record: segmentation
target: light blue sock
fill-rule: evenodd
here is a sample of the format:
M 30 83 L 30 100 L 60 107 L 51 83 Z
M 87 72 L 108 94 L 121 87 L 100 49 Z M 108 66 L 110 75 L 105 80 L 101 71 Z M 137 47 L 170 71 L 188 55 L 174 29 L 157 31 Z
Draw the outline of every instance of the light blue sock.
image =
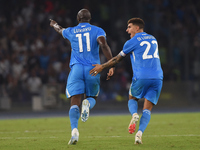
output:
M 150 120 L 151 116 L 151 111 L 147 109 L 144 109 L 143 112 L 142 116 L 140 120 L 139 131 L 140 129 L 143 133 L 146 128 Z
M 135 100 L 131 99 L 128 101 L 128 105 L 129 111 L 131 114 L 132 115 L 135 113 L 137 113 L 138 107 L 138 102 Z
M 93 98 L 91 97 L 87 97 L 89 98 L 85 98 L 89 101 L 90 105 L 89 109 L 91 110 L 95 105 L 96 103 L 96 100 Z
M 79 107 L 76 105 L 72 105 L 74 106 L 71 106 L 69 111 L 69 115 L 71 126 L 71 130 L 75 129 L 73 128 L 78 128 L 78 121 L 80 116 Z

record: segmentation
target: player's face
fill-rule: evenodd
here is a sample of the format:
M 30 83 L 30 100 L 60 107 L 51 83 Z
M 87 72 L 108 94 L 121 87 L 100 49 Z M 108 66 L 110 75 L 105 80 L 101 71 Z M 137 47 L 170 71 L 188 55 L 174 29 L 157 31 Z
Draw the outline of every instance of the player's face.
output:
M 130 33 L 130 38 L 134 37 L 137 32 L 138 34 L 139 27 L 136 25 L 131 24 L 133 23 L 129 23 L 127 27 L 126 33 L 127 31 L 129 35 Z

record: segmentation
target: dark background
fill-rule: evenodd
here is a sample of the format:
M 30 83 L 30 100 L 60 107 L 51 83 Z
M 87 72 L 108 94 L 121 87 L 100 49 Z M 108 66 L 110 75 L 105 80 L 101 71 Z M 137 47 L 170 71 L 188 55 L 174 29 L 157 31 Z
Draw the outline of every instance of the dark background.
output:
M 66 40 L 49 26 L 49 19 L 55 19 L 62 27 L 77 26 L 76 16 L 78 11 L 83 8 L 89 9 L 92 16 L 91 24 L 99 26 L 103 28 L 107 34 L 107 40 L 114 56 L 118 54 L 122 49 L 124 43 L 130 38 L 126 31 L 128 18 L 139 17 L 145 21 L 145 32 L 153 35 L 157 38 L 160 57 L 164 74 L 163 89 L 158 104 L 155 108 L 159 110 L 167 110 L 167 111 L 185 108 L 200 110 L 200 45 L 200 0 L 125 0 L 121 1 L 117 0 L 17 0 L 0 0 L 0 103 L 0 110 L 4 111 L 39 110 L 67 110 L 70 105 L 70 101 L 65 96 L 65 90 L 66 80 L 69 72 L 70 48 L 70 43 Z M 111 109 L 119 111 L 123 110 L 127 111 L 128 90 L 131 82 L 132 74 L 132 70 L 129 55 L 124 60 L 117 65 L 114 77 L 110 80 L 106 82 L 106 76 L 107 70 L 101 73 L 101 89 L 96 107 L 96 110 L 107 110 Z M 101 51 L 100 55 L 102 63 L 106 61 Z M 140 104 L 142 108 L 142 102 Z

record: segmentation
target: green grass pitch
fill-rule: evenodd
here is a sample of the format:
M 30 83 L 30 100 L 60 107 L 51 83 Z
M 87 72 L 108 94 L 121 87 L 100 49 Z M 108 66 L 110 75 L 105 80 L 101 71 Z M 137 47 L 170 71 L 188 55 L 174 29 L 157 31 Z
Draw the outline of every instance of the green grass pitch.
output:
M 150 122 L 147 128 L 143 134 L 143 144 L 139 145 L 134 145 L 134 138 L 135 134 L 129 134 L 127 129 L 131 116 L 129 115 L 119 115 L 97 116 L 90 116 L 87 122 L 84 123 L 79 120 L 79 131 L 80 135 L 78 143 L 75 145 L 68 145 L 68 142 L 71 136 L 69 117 L 36 118 L 28 119 L 20 119 L 0 120 L 0 150 L 130 150 L 134 149 L 139 150 L 200 150 L 200 113 L 165 113 L 163 114 L 152 114 Z

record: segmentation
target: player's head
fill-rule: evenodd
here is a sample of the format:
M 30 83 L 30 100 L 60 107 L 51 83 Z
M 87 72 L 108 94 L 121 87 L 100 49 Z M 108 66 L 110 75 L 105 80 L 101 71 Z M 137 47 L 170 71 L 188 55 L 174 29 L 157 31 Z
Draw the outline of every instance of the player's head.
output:
M 81 9 L 78 13 L 77 16 L 77 20 L 79 23 L 84 22 L 90 22 L 91 18 L 91 14 L 90 14 L 89 10 L 85 9 Z
M 126 32 L 129 32 L 127 33 L 131 35 L 130 36 L 131 38 L 135 36 L 136 33 L 143 32 L 144 30 L 145 23 L 144 22 L 141 18 L 132 18 L 128 20 L 127 24 L 128 24 Z

